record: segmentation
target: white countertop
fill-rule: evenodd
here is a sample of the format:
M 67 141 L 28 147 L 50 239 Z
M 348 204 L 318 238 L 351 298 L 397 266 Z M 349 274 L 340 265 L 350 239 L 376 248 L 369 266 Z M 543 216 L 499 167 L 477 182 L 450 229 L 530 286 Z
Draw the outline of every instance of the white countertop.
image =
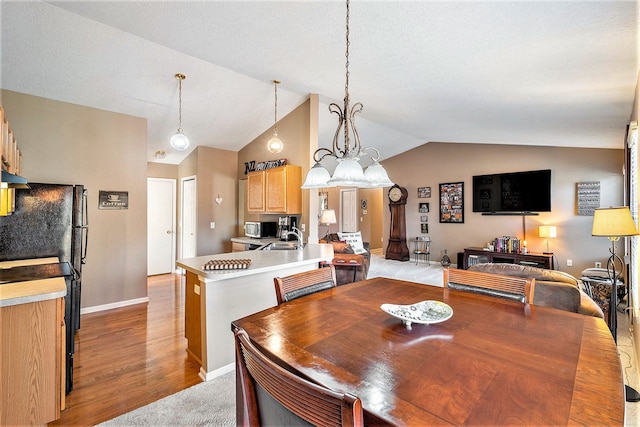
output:
M 258 239 L 244 236 L 240 237 L 231 238 L 231 241 L 237 243 L 244 244 L 257 245 L 262 246 L 274 242 L 278 242 L 281 240 L 278 238 L 266 238 Z
M 0 307 L 6 307 L 21 304 L 31 303 L 64 297 L 67 291 L 66 283 L 63 277 L 57 277 L 55 278 L 0 284 Z
M 302 251 L 292 250 L 244 251 L 198 257 L 178 260 L 177 265 L 191 272 L 204 277 L 209 281 L 219 281 L 271 271 L 277 271 L 284 265 L 292 266 L 331 261 L 333 257 L 333 246 L 329 244 L 307 244 Z M 203 266 L 210 260 L 229 260 L 232 259 L 251 259 L 251 264 L 247 269 L 227 270 L 219 270 L 215 271 L 203 270 Z M 259 239 L 263 241 L 268 239 Z

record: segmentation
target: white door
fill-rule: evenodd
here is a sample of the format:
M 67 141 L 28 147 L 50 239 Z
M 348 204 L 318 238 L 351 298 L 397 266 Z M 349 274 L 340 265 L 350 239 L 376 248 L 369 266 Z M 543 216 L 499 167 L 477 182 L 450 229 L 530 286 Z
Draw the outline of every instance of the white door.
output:
M 341 226 L 340 228 L 342 232 L 354 232 L 358 231 L 357 212 L 356 193 L 356 189 L 346 189 L 341 191 Z
M 175 179 L 148 178 L 147 195 L 147 239 L 148 243 L 147 260 L 147 275 L 165 274 L 172 272 L 175 264 L 175 243 L 176 183 Z
M 196 184 L 196 177 L 190 177 L 182 179 L 182 217 L 181 250 L 181 258 L 191 258 L 196 256 L 196 241 L 197 219 L 196 211 L 197 207 Z

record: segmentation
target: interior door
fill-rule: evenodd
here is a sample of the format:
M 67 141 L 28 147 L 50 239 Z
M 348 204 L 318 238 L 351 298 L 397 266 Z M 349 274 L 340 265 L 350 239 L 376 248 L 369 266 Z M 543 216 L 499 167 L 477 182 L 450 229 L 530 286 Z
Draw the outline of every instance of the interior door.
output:
M 175 223 L 176 201 L 176 179 L 147 178 L 147 195 L 147 243 L 148 247 L 147 256 L 147 275 L 165 274 L 172 272 L 175 265 Z
M 182 179 L 182 219 L 181 242 L 181 258 L 191 258 L 196 256 L 197 220 L 197 207 L 196 180 L 195 176 Z
M 341 225 L 340 230 L 343 232 L 354 232 L 358 231 L 357 212 L 357 205 L 356 200 L 357 196 L 356 189 L 345 189 L 341 191 Z

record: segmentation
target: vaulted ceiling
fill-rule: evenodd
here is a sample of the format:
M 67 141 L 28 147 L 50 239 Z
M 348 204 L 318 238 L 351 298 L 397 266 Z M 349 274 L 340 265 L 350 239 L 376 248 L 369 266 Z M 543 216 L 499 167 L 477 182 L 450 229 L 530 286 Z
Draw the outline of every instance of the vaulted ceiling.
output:
M 627 1 L 352 1 L 350 8 L 350 100 L 365 104 L 356 124 L 364 145 L 379 147 L 384 159 L 430 141 L 621 148 L 631 113 L 638 70 L 638 2 Z M 148 159 L 153 162 L 155 150 L 167 151 L 166 163 L 179 163 L 188 152 L 172 152 L 168 141 L 177 128 L 178 85 L 173 74 L 183 72 L 183 129 L 194 144 L 236 151 L 274 125 L 273 79 L 283 81 L 278 90 L 278 118 L 282 118 L 315 92 L 320 97 L 320 146 L 329 146 L 337 122 L 326 106 L 333 101 L 342 104 L 345 86 L 345 2 L 333 1 L 1 1 L 0 6 L 2 60 L 0 80 L 2 89 L 148 118 Z

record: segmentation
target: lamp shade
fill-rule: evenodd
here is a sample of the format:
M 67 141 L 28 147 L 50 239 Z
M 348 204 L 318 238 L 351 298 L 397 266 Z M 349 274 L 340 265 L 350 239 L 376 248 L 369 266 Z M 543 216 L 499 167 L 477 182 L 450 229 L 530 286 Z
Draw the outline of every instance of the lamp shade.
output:
M 331 187 L 332 185 L 328 184 L 328 182 L 331 177 L 327 169 L 319 163 L 317 163 L 308 171 L 305 181 L 301 187 L 303 189 L 305 189 Z
M 331 186 L 341 186 L 370 187 L 369 181 L 364 176 L 364 172 L 358 160 L 354 158 L 343 158 L 338 160 L 338 164 L 331 178 L 327 183 Z
M 543 226 L 539 226 L 539 237 L 544 238 L 556 238 L 557 236 L 557 231 L 556 226 L 551 226 L 545 225 Z
M 335 211 L 334 209 L 326 209 L 324 210 L 323 210 L 319 221 L 320 223 L 326 225 L 335 224 L 337 221 Z
M 592 231 L 592 236 L 616 237 L 631 236 L 638 235 L 637 229 L 628 207 L 610 207 L 608 208 L 599 208 L 594 210 L 594 215 Z
M 188 137 L 181 132 L 181 130 L 180 130 L 175 134 L 173 135 L 170 141 L 171 146 L 176 150 L 178 151 L 182 151 L 186 150 L 189 146 L 190 142 Z
M 364 177 L 370 184 L 373 188 L 394 186 L 394 184 L 389 178 L 387 173 L 383 166 L 376 161 L 367 168 L 364 173 Z

